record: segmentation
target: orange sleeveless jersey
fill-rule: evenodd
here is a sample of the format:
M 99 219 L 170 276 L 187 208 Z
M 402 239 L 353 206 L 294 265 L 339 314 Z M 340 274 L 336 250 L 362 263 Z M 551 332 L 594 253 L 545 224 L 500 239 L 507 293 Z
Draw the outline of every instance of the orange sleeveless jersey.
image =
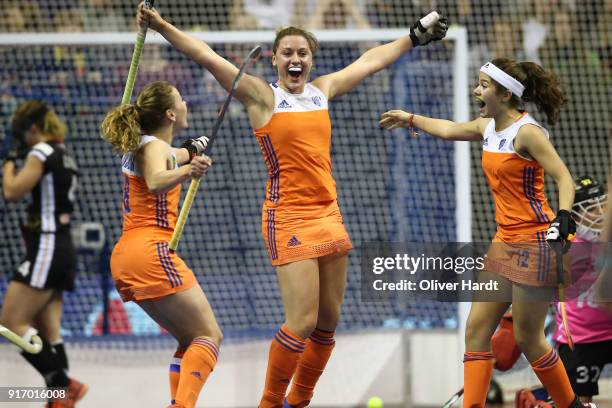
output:
M 316 205 L 321 202 L 329 202 L 336 199 L 336 184 L 332 176 L 332 168 L 330 155 L 331 143 L 331 124 L 328 111 L 327 100 L 323 93 L 311 84 L 307 84 L 303 93 L 298 95 L 287 93 L 276 84 L 271 84 L 275 97 L 275 108 L 271 120 L 264 126 L 255 130 L 269 173 L 266 189 L 266 207 L 280 210 L 289 208 Z
M 178 205 L 180 198 L 181 185 L 177 185 L 173 189 L 166 193 L 156 194 L 150 192 L 142 175 L 140 175 L 135 167 L 135 155 L 130 153 L 123 156 L 122 161 L 122 171 L 124 180 L 122 200 L 123 216 L 123 230 L 127 231 L 133 228 L 152 227 L 164 228 L 173 230 L 175 225 L 178 214 Z M 143 136 L 142 145 L 158 138 L 150 136 Z M 177 159 L 172 154 L 170 160 L 174 161 L 173 168 Z
M 496 222 L 498 226 L 498 233 L 506 235 L 531 235 L 547 229 L 554 216 L 544 192 L 544 169 L 534 160 L 529 160 L 518 155 L 514 150 L 513 142 L 519 130 L 523 125 L 530 124 L 540 127 L 548 137 L 548 132 L 526 112 L 520 118 L 507 128 L 499 132 L 495 132 L 495 123 L 492 119 L 485 128 L 483 148 L 482 166 L 489 185 L 493 193 L 496 207 Z
M 526 111 L 519 119 L 502 131 L 495 131 L 495 121 L 491 120 L 487 125 L 483 135 L 484 141 L 483 146 L 482 167 L 495 200 L 497 230 L 485 262 L 485 269 L 498 273 L 513 282 L 535 286 L 551 286 L 556 284 L 555 270 L 556 265 L 554 255 L 546 242 L 545 235 L 550 223 L 554 218 L 554 214 L 549 205 L 544 190 L 544 170 L 536 161 L 519 156 L 514 149 L 514 140 L 522 126 L 530 124 L 540 127 L 548 138 L 548 132 L 534 119 Z
M 344 226 L 337 203 L 336 184 L 333 178 L 330 153 L 331 145 L 331 122 L 329 116 L 327 98 L 318 88 L 309 83 L 301 94 L 292 94 L 285 91 L 276 84 L 270 84 L 275 96 L 275 107 L 270 121 L 262 127 L 254 130 L 262 151 L 268 171 L 265 201 L 262 214 L 262 231 L 273 266 L 299 260 L 314 258 L 351 249 L 352 245 Z
M 168 250 L 168 242 L 171 238 L 177 217 L 181 186 L 177 185 L 168 192 L 157 194 L 149 190 L 143 177 L 136 168 L 134 154 L 125 154 L 122 160 L 122 171 L 124 179 L 122 200 L 123 216 L 123 233 L 116 245 L 111 256 L 111 271 L 117 288 L 124 301 L 158 298 L 188 289 L 197 283 L 192 271 L 188 268 L 182 259 Z M 176 167 L 176 158 L 170 146 L 168 156 L 171 168 Z M 154 140 L 160 140 L 152 136 L 142 136 L 141 146 Z

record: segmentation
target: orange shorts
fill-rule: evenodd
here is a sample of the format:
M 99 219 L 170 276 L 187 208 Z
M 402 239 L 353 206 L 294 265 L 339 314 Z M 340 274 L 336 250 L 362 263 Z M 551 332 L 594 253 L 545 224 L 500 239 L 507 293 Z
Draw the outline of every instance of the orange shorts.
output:
M 136 228 L 123 233 L 113 250 L 111 257 L 111 272 L 117 289 L 123 301 L 138 301 L 159 298 L 189 289 L 198 283 L 192 271 L 177 254 L 169 251 L 168 246 L 173 231 L 154 228 Z
M 333 201 L 332 203 L 291 212 L 286 210 L 279 212 L 278 210 L 264 207 L 262 214 L 262 234 L 267 246 L 272 265 L 277 266 L 297 261 L 316 258 L 335 253 L 346 252 L 354 247 L 344 226 L 337 202 Z
M 552 287 L 558 285 L 557 274 L 557 257 L 555 252 L 546 241 L 546 228 L 533 234 L 523 235 L 509 235 L 499 231 L 496 234 L 486 256 L 484 269 L 504 277 L 515 283 L 539 287 Z M 569 258 L 567 253 L 563 259 L 563 281 L 566 286 L 570 284 L 569 265 Z

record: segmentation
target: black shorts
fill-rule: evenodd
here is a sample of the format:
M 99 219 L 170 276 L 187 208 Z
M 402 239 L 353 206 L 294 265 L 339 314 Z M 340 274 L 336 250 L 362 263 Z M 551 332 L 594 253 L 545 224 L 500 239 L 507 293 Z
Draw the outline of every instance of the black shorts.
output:
M 612 363 L 612 340 L 604 341 L 603 342 L 576 344 L 573 352 L 566 343 L 559 346 L 558 352 L 564 364 L 573 388 L 578 396 L 591 396 L 598 395 L 598 380 L 603 369 L 606 364 Z
M 35 288 L 73 291 L 76 271 L 76 255 L 74 246 L 68 229 L 55 233 L 44 233 L 29 231 L 22 228 L 22 234 L 26 247 L 26 254 L 13 273 L 12 280 L 20 282 Z

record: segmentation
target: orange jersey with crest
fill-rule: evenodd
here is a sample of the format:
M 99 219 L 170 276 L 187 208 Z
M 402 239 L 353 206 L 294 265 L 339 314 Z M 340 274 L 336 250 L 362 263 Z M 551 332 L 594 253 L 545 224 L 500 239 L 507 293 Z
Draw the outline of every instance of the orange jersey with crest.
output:
M 149 190 L 143 176 L 136 167 L 135 160 L 135 153 L 128 153 L 122 157 L 122 172 L 124 180 L 122 197 L 123 219 L 123 232 L 134 228 L 149 227 L 155 227 L 173 230 L 177 219 L 181 188 L 180 184 L 165 193 L 154 193 Z M 176 157 L 172 148 L 168 144 L 168 154 L 169 170 L 177 167 Z M 153 136 L 142 136 L 140 147 L 154 140 L 161 140 Z
M 483 147 L 482 166 L 489 185 L 494 195 L 496 211 L 496 222 L 498 226 L 498 236 L 519 236 L 534 235 L 546 229 L 554 217 L 554 214 L 549 206 L 544 190 L 544 169 L 534 160 L 520 156 L 514 149 L 514 140 L 523 125 L 534 125 L 542 129 L 547 138 L 549 133 L 531 116 L 526 111 L 520 118 L 508 127 L 499 132 L 495 130 L 495 121 L 491 120 L 486 126 L 483 136 L 484 140 Z
M 265 159 L 268 170 L 265 207 L 281 211 L 312 206 L 318 206 L 323 203 L 328 203 L 336 199 L 336 184 L 333 178 L 330 154 L 331 144 L 331 123 L 328 111 L 328 101 L 323 92 L 308 82 L 302 94 L 290 94 L 276 84 L 270 84 L 275 96 L 275 105 L 272 117 L 266 125 L 254 131 Z

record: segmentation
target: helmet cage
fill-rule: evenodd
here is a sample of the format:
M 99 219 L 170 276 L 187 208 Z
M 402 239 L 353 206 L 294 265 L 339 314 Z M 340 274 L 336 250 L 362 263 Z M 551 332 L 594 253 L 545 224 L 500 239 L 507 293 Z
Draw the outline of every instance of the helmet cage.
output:
M 577 232 L 581 235 L 587 235 L 588 238 L 597 239 L 599 236 L 603 227 L 603 223 L 607 198 L 607 193 L 574 204 L 572 211 L 573 217 L 577 224 Z

